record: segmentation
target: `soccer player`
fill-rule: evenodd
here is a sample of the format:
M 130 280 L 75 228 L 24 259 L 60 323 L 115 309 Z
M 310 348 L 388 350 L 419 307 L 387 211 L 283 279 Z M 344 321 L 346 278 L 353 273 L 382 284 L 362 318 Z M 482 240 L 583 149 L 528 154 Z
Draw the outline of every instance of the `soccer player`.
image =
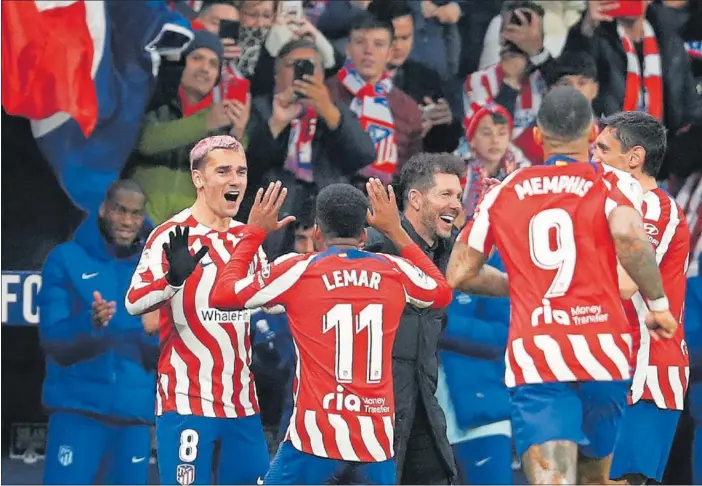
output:
M 617 428 L 626 403 L 630 376 L 631 330 L 621 303 L 617 277 L 617 258 L 639 288 L 650 309 L 646 321 L 654 338 L 671 338 L 678 325 L 670 312 L 653 251 L 636 208 L 642 189 L 626 172 L 620 176 L 601 164 L 586 163 L 589 145 L 594 140 L 593 119 L 589 101 L 571 87 L 556 87 L 545 96 L 537 118 L 537 135 L 547 156 L 546 165 L 517 170 L 485 194 L 472 221 L 462 230 L 453 252 L 446 279 L 451 285 L 469 293 L 510 296 L 512 308 L 507 350 L 505 381 L 510 390 L 513 437 L 526 474 L 531 484 L 606 484 Z M 504 259 L 507 275 L 483 264 L 495 245 Z
M 234 219 L 247 186 L 247 165 L 242 145 L 230 136 L 215 136 L 201 140 L 190 153 L 192 179 L 198 193 L 195 203 L 156 228 L 149 237 L 126 297 L 126 308 L 133 315 L 158 309 L 160 313 L 160 338 L 161 352 L 158 367 L 156 406 L 156 430 L 160 479 L 162 484 L 212 484 L 213 456 L 216 444 L 221 447 L 216 480 L 222 484 L 254 484 L 268 469 L 269 457 L 260 418 L 253 378 L 249 368 L 251 356 L 249 311 L 222 313 L 212 306 L 210 296 L 214 281 L 239 242 L 244 226 Z M 262 249 L 251 253 L 250 270 L 261 268 L 266 259 Z
M 627 286 L 634 294 L 630 301 L 625 302 L 628 318 L 634 330 L 634 372 L 631 390 L 630 406 L 625 410 L 615 446 L 610 478 L 630 484 L 643 484 L 650 479 L 661 482 L 675 434 L 687 387 L 689 375 L 689 360 L 682 325 L 671 340 L 653 341 L 644 328 L 640 331 L 647 309 L 643 299 L 633 283 Z M 644 227 L 654 248 L 672 314 L 682 324 L 686 285 L 686 272 L 690 247 L 690 233 L 682 210 L 671 196 L 658 186 L 656 178 L 666 152 L 666 131 L 661 122 L 645 112 L 622 112 L 602 120 L 605 127 L 596 140 L 594 159 L 631 174 L 641 185 L 644 191 L 643 208 Z
M 254 308 L 261 306 L 281 305 L 286 309 L 297 355 L 294 389 L 294 408 L 287 433 L 265 479 L 268 484 L 395 484 L 396 468 L 393 458 L 394 406 L 392 370 L 392 346 L 406 302 L 421 308 L 448 306 L 453 295 L 440 271 L 403 229 L 392 189 L 386 190 L 378 179 L 373 179 L 367 185 L 373 212 L 368 212 L 368 201 L 362 192 L 350 185 L 333 184 L 320 191 L 317 200 L 317 224 L 314 235 L 316 246 L 323 252 L 303 255 L 291 254 L 279 258 L 269 267 L 247 277 L 248 263 L 268 232 L 275 228 L 279 204 L 259 194 L 248 226 L 229 263 L 218 277 L 211 297 L 213 305 L 223 309 Z M 363 224 L 367 221 L 387 235 L 401 251 L 401 257 L 365 252 L 357 249 L 367 236 Z

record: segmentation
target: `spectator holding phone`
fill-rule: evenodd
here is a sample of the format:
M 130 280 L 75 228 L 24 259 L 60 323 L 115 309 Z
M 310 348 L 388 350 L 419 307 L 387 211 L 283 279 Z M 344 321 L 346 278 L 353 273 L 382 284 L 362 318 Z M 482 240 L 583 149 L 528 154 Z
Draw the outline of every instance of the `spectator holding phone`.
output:
M 551 54 L 544 47 L 543 21 L 544 9 L 533 1 L 507 1 L 503 7 L 502 18 L 502 30 L 500 36 L 500 62 L 469 75 L 465 82 L 464 95 L 465 127 L 473 116 L 473 104 L 482 105 L 492 101 L 504 107 L 513 119 L 512 139 L 517 138 L 524 130 L 529 128 L 534 124 L 541 99 L 546 89 L 540 70 L 552 62 Z
M 247 131 L 249 142 L 246 155 L 249 162 L 249 185 L 258 187 L 270 181 L 280 180 L 288 189 L 288 196 L 282 210 L 283 214 L 299 215 L 304 207 L 308 207 L 320 189 L 330 184 L 349 181 L 351 176 L 375 160 L 375 150 L 371 139 L 362 129 L 358 119 L 346 104 L 334 102 L 325 84 L 321 57 L 315 43 L 303 38 L 289 42 L 280 51 L 276 61 L 275 94 L 262 95 L 254 98 L 251 119 Z M 281 231 L 268 236 L 268 256 L 274 258 L 286 245 L 290 232 Z M 252 197 L 244 199 L 239 214 L 245 214 L 251 206 Z
M 244 137 L 250 114 L 250 104 L 243 95 L 238 99 L 222 99 L 215 87 L 221 75 L 224 51 L 219 37 L 205 30 L 197 30 L 193 40 L 184 53 L 185 65 L 178 90 L 174 97 L 146 114 L 136 151 L 125 172 L 139 183 L 147 195 L 146 213 L 154 223 L 159 224 L 193 203 L 195 196 L 195 191 L 191 181 L 189 157 L 190 150 L 200 139 L 217 134 L 228 134 L 240 140 Z
M 663 5 L 644 0 L 612 1 L 606 0 L 588 0 L 588 6 L 579 23 L 571 27 L 565 50 L 586 51 L 596 59 L 599 76 L 599 93 L 593 104 L 596 113 L 607 116 L 619 111 L 645 111 L 662 121 L 671 135 L 695 120 L 702 120 L 702 107 L 695 93 L 690 63 L 682 40 L 678 34 L 674 17 Z M 664 166 L 663 172 L 667 173 L 668 168 Z

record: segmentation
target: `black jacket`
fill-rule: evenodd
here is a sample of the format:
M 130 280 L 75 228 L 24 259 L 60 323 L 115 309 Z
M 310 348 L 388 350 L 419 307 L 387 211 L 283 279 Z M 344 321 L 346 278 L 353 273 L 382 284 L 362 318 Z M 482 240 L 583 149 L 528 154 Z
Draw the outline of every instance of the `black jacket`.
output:
M 462 87 L 459 81 L 454 77 L 446 81 L 442 80 L 437 72 L 422 64 L 408 59 L 398 70 L 393 80 L 394 85 L 406 93 L 418 104 L 424 104 L 424 98 L 428 97 L 435 101 L 443 97 L 448 102 L 453 116 L 452 124 L 436 126 L 431 129 L 424 138 L 424 151 L 433 153 L 442 152 L 452 152 L 457 148 L 460 138 L 463 134 L 463 119 L 464 115 L 462 93 Z
M 407 304 L 395 340 L 393 351 L 393 373 L 395 400 L 395 439 L 394 444 L 397 469 L 397 483 L 402 485 L 401 478 L 408 441 L 413 428 L 424 426 L 429 432 L 438 455 L 441 459 L 448 479 L 456 475 L 456 469 L 452 450 L 446 435 L 446 422 L 444 414 L 435 396 L 438 377 L 438 341 L 446 320 L 446 310 L 420 309 Z M 434 262 L 444 274 L 446 269 L 457 231 L 450 240 L 440 240 L 431 247 L 418 235 L 410 223 L 403 217 L 403 226 L 410 236 Z M 370 227 L 364 250 L 372 252 L 399 255 L 398 250 L 390 240 L 374 229 Z M 420 478 L 412 478 L 412 484 L 427 484 Z M 422 408 L 426 411 L 427 425 L 423 419 L 423 414 L 416 415 Z
M 258 187 L 262 187 L 272 181 L 280 180 L 288 190 L 288 195 L 280 213 L 300 216 L 314 207 L 314 201 L 319 190 L 333 183 L 349 182 L 350 178 L 365 166 L 372 164 L 376 156 L 375 147 L 371 139 L 361 126 L 355 114 L 342 104 L 335 104 L 342 114 L 339 126 L 332 131 L 321 117 L 318 121 L 312 144 L 312 164 L 315 183 L 308 183 L 298 180 L 295 175 L 283 168 L 287 156 L 290 131 L 290 125 L 274 138 L 267 123 L 272 113 L 272 93 L 253 98 L 250 118 L 247 128 L 248 143 L 246 150 L 248 169 L 248 189 L 238 216 L 243 220 L 248 214 Z M 268 237 L 266 250 L 271 252 L 268 256 L 274 258 L 281 252 L 291 251 L 287 246 L 291 237 L 291 226 L 285 231 L 280 231 Z
M 674 133 L 681 128 L 697 119 L 702 121 L 702 109 L 695 92 L 695 85 L 691 70 L 689 59 L 670 12 L 662 5 L 653 4 L 648 7 L 646 16 L 656 34 L 661 58 L 664 87 L 663 99 L 664 105 L 664 122 L 670 133 Z M 593 36 L 589 38 L 583 35 L 581 31 L 582 20 L 570 29 L 564 50 L 584 51 L 590 53 L 597 62 L 599 86 L 599 94 L 592 104 L 596 115 L 609 115 L 621 111 L 625 93 L 627 66 L 626 55 L 614 22 L 603 23 L 597 27 Z

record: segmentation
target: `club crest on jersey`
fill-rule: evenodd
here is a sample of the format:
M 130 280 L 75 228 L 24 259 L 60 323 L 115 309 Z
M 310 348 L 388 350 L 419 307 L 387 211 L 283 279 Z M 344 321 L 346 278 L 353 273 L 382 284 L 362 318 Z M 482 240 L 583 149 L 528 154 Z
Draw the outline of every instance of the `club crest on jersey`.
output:
M 191 464 L 178 464 L 176 471 L 176 479 L 179 484 L 183 486 L 188 486 L 195 481 L 195 466 Z
M 149 266 L 150 253 L 151 253 L 150 249 L 145 249 L 143 252 L 141 257 L 136 268 L 136 273 L 141 273 L 147 270 Z

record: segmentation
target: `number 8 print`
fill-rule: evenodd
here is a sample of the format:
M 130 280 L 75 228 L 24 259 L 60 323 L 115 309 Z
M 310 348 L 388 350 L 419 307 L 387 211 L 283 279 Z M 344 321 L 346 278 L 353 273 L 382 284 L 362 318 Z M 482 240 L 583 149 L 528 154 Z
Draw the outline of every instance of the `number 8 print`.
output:
M 199 440 L 199 436 L 196 430 L 190 429 L 184 429 L 181 433 L 180 437 L 179 458 L 182 461 L 188 463 L 193 462 L 196 458 L 198 452 L 197 447 Z

